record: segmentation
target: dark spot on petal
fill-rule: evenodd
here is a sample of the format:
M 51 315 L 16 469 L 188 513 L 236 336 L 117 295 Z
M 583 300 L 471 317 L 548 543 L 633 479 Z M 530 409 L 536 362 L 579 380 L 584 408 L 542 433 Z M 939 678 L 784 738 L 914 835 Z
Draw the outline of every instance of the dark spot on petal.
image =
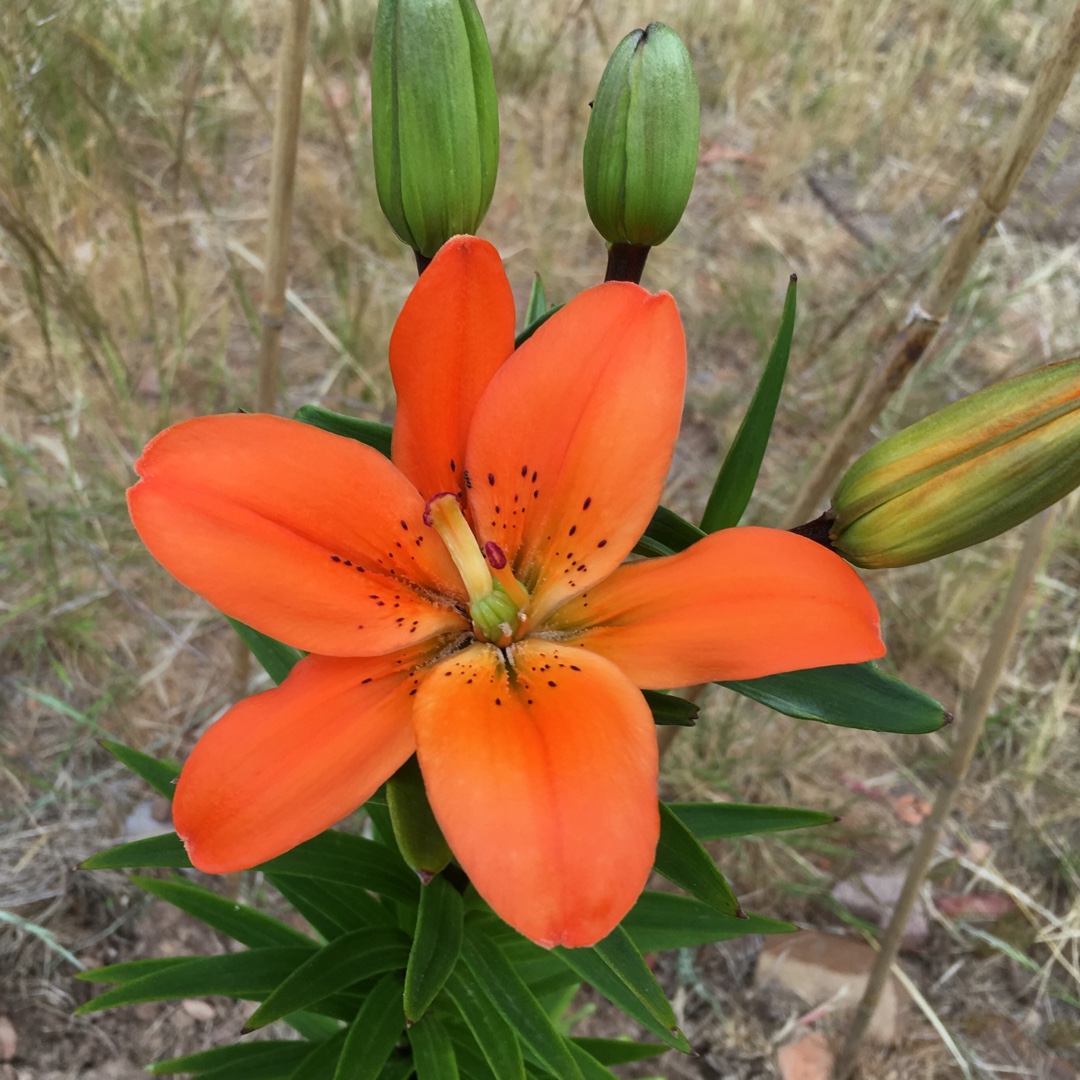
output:
M 583 510 L 589 509 L 592 500 L 591 496 L 586 498 L 583 504 Z
M 450 468 L 451 472 L 456 472 L 456 464 L 453 458 L 450 461 Z
M 602 539 L 602 540 L 598 542 L 597 546 L 598 548 L 602 548 L 607 545 L 607 541 L 606 539 Z
M 570 527 L 568 535 L 573 536 L 576 532 L 576 524 Z
M 336 555 L 331 555 L 333 556 L 330 556 L 332 561 L 338 562 L 342 561 L 340 557 Z
M 570 669 L 574 671 L 580 671 L 581 669 L 579 666 L 571 664 Z
M 365 684 L 372 682 L 372 677 L 368 677 L 362 680 L 362 685 Z
M 408 523 L 403 519 L 399 522 L 403 530 L 408 531 Z
M 489 472 L 488 479 L 489 485 L 494 486 L 495 480 L 494 474 Z
M 502 703 L 500 698 L 497 697 L 495 700 L 495 704 L 500 707 Z
M 553 688 L 557 686 L 556 682 L 552 680 L 548 680 L 548 686 Z
M 538 474 L 537 471 L 534 471 L 531 478 L 533 483 L 535 483 L 537 479 Z
M 527 465 L 523 465 L 521 469 L 521 475 L 523 478 L 526 477 L 528 472 Z

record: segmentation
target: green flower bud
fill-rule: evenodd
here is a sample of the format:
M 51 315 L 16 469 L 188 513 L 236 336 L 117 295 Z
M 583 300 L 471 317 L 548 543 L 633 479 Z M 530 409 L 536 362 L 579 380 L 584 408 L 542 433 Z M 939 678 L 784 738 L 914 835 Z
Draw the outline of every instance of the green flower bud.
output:
M 832 546 L 855 565 L 871 568 L 904 566 L 926 561 L 996 536 L 1031 517 L 1080 485 L 1080 362 L 1078 358 L 1040 368 L 966 397 L 877 444 L 853 465 L 840 482 L 833 500 Z
M 594 103 L 584 147 L 584 181 L 586 205 L 595 227 L 610 244 L 625 243 L 647 247 L 658 245 L 671 234 L 683 214 L 693 185 L 698 155 L 700 115 L 698 91 L 690 56 L 676 31 L 655 21 L 644 30 L 631 31 L 616 48 L 603 72 Z
M 387 782 L 387 801 L 396 842 L 404 860 L 426 883 L 447 866 L 453 856 L 431 809 L 419 765 L 414 754 Z
M 491 202 L 497 172 L 499 141 L 497 103 L 490 53 L 484 28 L 474 0 L 379 0 L 372 51 L 372 135 L 376 183 L 381 207 L 398 237 L 427 259 L 453 235 L 476 232 Z

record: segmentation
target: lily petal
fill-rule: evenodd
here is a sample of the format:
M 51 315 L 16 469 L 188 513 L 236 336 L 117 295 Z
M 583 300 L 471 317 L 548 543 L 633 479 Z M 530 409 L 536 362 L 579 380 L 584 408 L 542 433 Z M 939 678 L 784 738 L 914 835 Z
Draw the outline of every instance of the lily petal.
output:
M 856 573 L 839 557 L 811 540 L 780 530 L 744 526 L 713 533 L 680 554 L 626 565 L 600 584 L 573 599 L 550 618 L 543 629 L 580 632 L 571 641 L 614 662 L 641 688 L 679 687 L 708 681 L 748 679 L 813 667 L 863 662 L 884 655 L 875 603 Z
M 389 361 L 398 400 L 392 447 L 393 460 L 424 496 L 462 489 L 466 438 L 477 403 L 491 379 L 514 349 L 515 302 L 499 256 L 493 245 L 470 235 L 448 240 L 422 274 L 401 311 L 390 340 Z
M 411 674 L 408 654 L 387 657 L 347 659 L 308 656 L 296 666 L 281 686 L 241 701 L 210 727 L 196 745 L 179 778 L 174 803 L 174 822 L 194 866 L 208 873 L 226 873 L 250 867 L 277 856 L 326 829 L 357 808 L 414 752 L 415 743 L 410 719 L 417 676 Z
M 511 926 L 543 946 L 587 946 L 607 935 L 628 911 L 643 889 L 654 858 L 659 826 L 657 806 L 657 747 L 652 719 L 641 695 L 614 665 L 585 651 L 532 639 L 510 648 L 511 673 L 495 647 L 476 645 L 432 668 L 417 694 L 414 719 L 420 763 L 433 810 L 454 853 L 484 899 Z
M 496 374 L 477 407 L 466 454 L 469 472 L 468 504 L 480 544 L 493 541 L 507 554 L 516 576 L 533 593 L 531 618 L 541 618 L 546 610 L 609 574 L 628 554 L 644 530 L 659 499 L 678 431 L 685 378 L 685 344 L 677 309 L 669 294 L 652 295 L 630 283 L 607 283 L 581 293 L 539 329 Z
M 195 419 L 173 426 L 152 440 L 135 466 L 142 479 L 127 493 L 133 523 L 152 554 L 181 582 L 203 596 L 219 609 L 297 648 L 329 655 L 374 655 L 405 647 L 432 636 L 459 630 L 466 625 L 457 611 L 437 605 L 409 586 L 463 597 L 464 587 L 438 536 L 422 523 L 423 501 L 414 487 L 391 463 L 371 448 L 301 423 L 272 416 L 239 414 Z

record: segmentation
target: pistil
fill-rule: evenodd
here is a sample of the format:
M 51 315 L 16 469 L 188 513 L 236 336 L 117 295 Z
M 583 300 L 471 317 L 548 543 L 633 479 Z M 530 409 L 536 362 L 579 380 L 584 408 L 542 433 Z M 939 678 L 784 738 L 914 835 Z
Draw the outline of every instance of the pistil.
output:
M 455 493 L 443 492 L 432 496 L 425 506 L 424 521 L 438 533 L 460 574 L 469 597 L 469 611 L 476 634 L 484 640 L 501 647 L 510 644 L 522 619 L 520 603 L 528 597 L 506 568 L 505 555 L 491 542 L 482 551 L 463 514 L 458 497 Z M 512 597 L 492 572 L 495 566 L 499 578 L 508 577 L 521 597 Z

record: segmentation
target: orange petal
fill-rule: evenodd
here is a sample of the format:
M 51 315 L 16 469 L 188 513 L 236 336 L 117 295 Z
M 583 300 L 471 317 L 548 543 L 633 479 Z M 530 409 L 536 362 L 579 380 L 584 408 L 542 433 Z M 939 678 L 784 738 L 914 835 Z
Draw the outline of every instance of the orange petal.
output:
M 398 400 L 393 439 L 393 460 L 426 498 L 441 491 L 457 491 L 462 486 L 466 438 L 476 405 L 492 377 L 514 350 L 515 314 L 513 296 L 498 253 L 492 245 L 471 235 L 448 240 L 424 271 L 402 309 L 390 340 L 389 359 Z
M 582 630 L 574 642 L 617 663 L 642 688 L 678 687 L 714 680 L 739 680 L 813 667 L 862 662 L 884 655 L 875 603 L 855 572 L 843 560 L 815 542 L 780 530 L 749 527 L 724 530 L 702 539 L 681 554 L 629 564 L 589 591 L 573 599 L 549 619 L 544 629 Z
M 498 372 L 477 408 L 466 455 L 471 486 L 467 501 L 480 542 L 495 541 L 507 555 L 517 577 L 533 592 L 532 617 L 536 618 L 572 593 L 600 580 L 619 564 L 642 534 L 658 501 L 678 431 L 685 378 L 685 345 L 677 308 L 668 294 L 654 296 L 629 283 L 608 283 L 583 292 L 539 329 Z
M 388 657 L 349 659 L 310 656 L 301 661 L 281 686 L 241 701 L 210 727 L 184 765 L 174 799 L 174 823 L 194 865 L 207 873 L 225 873 L 247 868 L 279 855 L 322 831 L 359 807 L 416 749 L 411 720 L 417 677 L 410 674 L 408 653 Z
M 654 858 L 659 826 L 657 806 L 657 746 L 651 715 L 640 694 L 614 665 L 581 650 L 528 639 L 510 648 L 512 678 L 496 648 L 476 644 L 432 669 L 417 695 L 415 717 L 419 759 L 433 810 L 454 853 L 484 899 L 510 925 L 544 947 L 590 945 L 610 933 L 642 891 Z
M 438 536 L 422 523 L 423 499 L 391 463 L 367 446 L 294 421 L 271 416 L 241 414 L 199 418 L 174 426 L 152 440 L 135 466 L 142 479 L 129 492 L 129 507 L 136 528 L 153 555 L 181 582 L 230 615 L 298 648 L 329 655 L 376 655 L 465 626 L 457 612 L 416 593 L 409 581 L 433 592 L 463 594 L 463 586 Z

